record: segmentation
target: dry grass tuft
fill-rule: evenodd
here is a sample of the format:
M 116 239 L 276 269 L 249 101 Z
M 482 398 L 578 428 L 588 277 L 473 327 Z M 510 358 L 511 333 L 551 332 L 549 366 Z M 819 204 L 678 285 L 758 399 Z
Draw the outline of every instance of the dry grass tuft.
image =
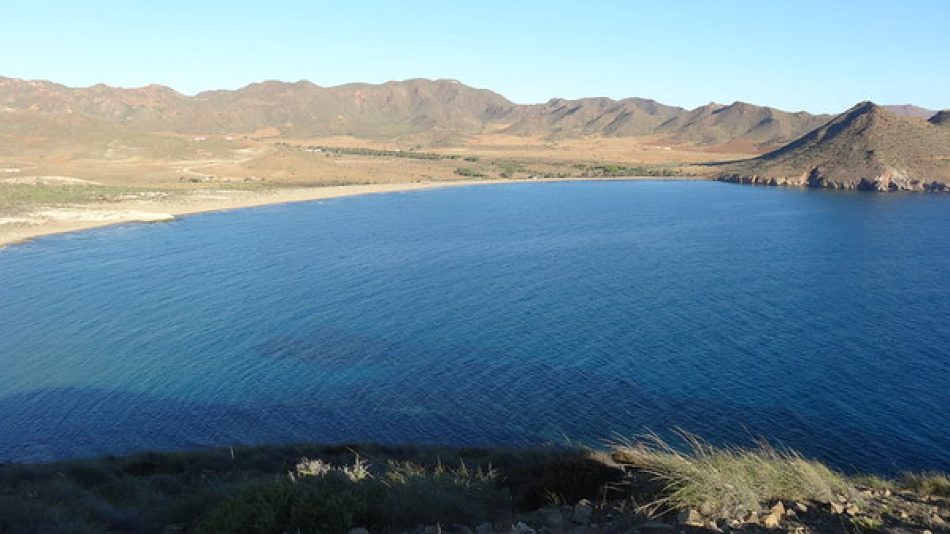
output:
M 944 473 L 932 472 L 926 473 L 908 473 L 903 476 L 900 481 L 900 485 L 917 493 L 928 496 L 945 497 L 950 497 L 950 475 Z
M 777 500 L 796 501 L 831 501 L 841 496 L 853 501 L 858 499 L 858 491 L 844 477 L 818 462 L 806 459 L 794 451 L 775 448 L 764 442 L 759 442 L 756 448 L 715 447 L 688 433 L 678 432 L 685 446 L 681 451 L 654 433 L 633 441 L 621 440 L 611 444 L 614 460 L 640 471 L 658 484 L 656 495 L 643 509 L 652 515 L 687 508 L 696 509 L 708 516 L 734 517 L 745 512 L 758 510 L 766 503 Z

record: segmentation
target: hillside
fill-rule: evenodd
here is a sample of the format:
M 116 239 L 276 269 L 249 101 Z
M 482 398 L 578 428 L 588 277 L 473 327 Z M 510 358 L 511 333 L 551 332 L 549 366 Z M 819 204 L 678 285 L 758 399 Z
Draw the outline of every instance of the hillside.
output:
M 203 134 L 246 133 L 269 129 L 276 135 L 299 137 L 342 134 L 369 137 L 396 137 L 428 130 L 478 131 L 487 123 L 509 114 L 515 105 L 491 91 L 476 89 L 452 80 L 410 80 L 377 85 L 351 84 L 328 88 L 320 87 L 308 82 L 288 83 L 273 81 L 252 84 L 234 91 L 208 91 L 189 98 L 161 85 L 132 89 L 114 88 L 102 85 L 85 88 L 72 88 L 46 81 L 28 81 L 0 78 L 0 100 L 6 113 L 31 113 L 35 115 L 56 116 L 77 114 L 143 131 Z
M 910 104 L 904 104 L 902 105 L 887 105 L 881 106 L 888 111 L 897 115 L 903 116 L 920 118 L 925 120 L 930 118 L 937 112 L 930 109 L 924 108 Z
M 141 454 L 31 465 L 19 464 L 0 465 L 0 532 L 125 532 L 162 533 L 277 532 L 450 534 L 571 533 L 575 534 L 764 532 L 875 533 L 945 532 L 950 518 L 950 481 L 946 474 L 906 475 L 898 479 L 843 475 L 818 462 L 771 448 L 746 449 L 709 447 L 674 450 L 665 443 L 629 442 L 613 444 L 606 450 L 586 450 L 555 447 L 508 449 L 306 444 Z
M 560 139 L 594 136 L 620 138 L 657 134 L 665 144 L 718 145 L 738 140 L 757 146 L 774 146 L 788 141 L 828 120 L 805 112 L 789 113 L 771 108 L 742 103 L 723 106 L 713 104 L 689 110 L 639 98 L 616 100 L 607 98 L 555 99 L 543 104 L 519 105 L 492 91 L 474 88 L 453 80 L 416 79 L 375 84 L 349 84 L 325 88 L 306 81 L 291 83 L 272 81 L 251 84 L 240 89 L 203 92 L 191 97 L 159 85 L 127 89 L 102 85 L 74 88 L 51 82 L 0 78 L 0 110 L 8 129 L 28 131 L 37 124 L 76 123 L 76 116 L 90 121 L 90 132 L 78 132 L 80 138 L 111 139 L 117 136 L 104 130 L 120 128 L 127 132 L 154 132 L 198 135 L 251 134 L 295 139 L 342 135 L 377 140 L 400 140 L 429 146 L 455 144 L 462 137 L 487 132 Z
M 719 178 L 724 180 L 749 183 L 882 191 L 944 191 L 950 189 L 950 128 L 946 128 L 947 114 L 943 112 L 928 122 L 911 117 L 899 116 L 871 102 L 862 102 L 825 124 L 782 148 L 748 161 L 727 165 Z
M 791 113 L 767 107 L 758 106 L 742 102 L 736 102 L 728 106 L 711 103 L 675 117 L 658 126 L 656 131 L 667 135 L 674 141 L 682 143 L 707 144 L 722 144 L 739 138 L 761 145 L 778 145 L 792 141 L 803 133 L 817 127 L 827 121 L 830 117 L 826 115 L 814 115 L 804 112 Z
M 618 101 L 607 98 L 587 98 L 575 100 L 553 99 L 544 104 L 522 107 L 516 115 L 520 118 L 504 131 L 521 135 L 545 135 L 555 138 L 571 137 L 583 135 L 601 135 L 617 137 L 626 137 L 653 133 L 658 125 L 685 112 L 682 108 L 667 106 L 651 100 L 636 98 L 623 99 Z

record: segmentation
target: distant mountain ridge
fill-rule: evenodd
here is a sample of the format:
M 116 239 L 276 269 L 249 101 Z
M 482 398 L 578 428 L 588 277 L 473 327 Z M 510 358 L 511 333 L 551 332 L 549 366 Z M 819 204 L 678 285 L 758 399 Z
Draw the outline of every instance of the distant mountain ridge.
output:
M 288 83 L 271 81 L 252 84 L 235 91 L 208 91 L 189 97 L 162 86 L 125 89 L 99 85 L 86 88 L 70 88 L 50 82 L 27 82 L 0 78 L 0 104 L 8 110 L 31 111 L 50 114 L 77 113 L 96 119 L 110 121 L 137 130 L 204 134 L 221 133 L 245 133 L 272 128 L 287 136 L 306 136 L 344 134 L 394 137 L 432 128 L 467 131 L 473 130 L 510 112 L 515 104 L 491 91 L 476 89 L 448 80 L 410 80 L 377 85 L 355 84 L 326 88 L 307 82 Z
M 789 113 L 772 108 L 754 105 L 742 102 L 736 102 L 730 105 L 711 103 L 675 117 L 660 125 L 656 131 L 669 134 L 673 140 L 698 144 L 720 144 L 736 139 L 744 139 L 764 144 L 782 144 L 793 140 L 802 134 L 828 121 L 831 115 L 813 115 L 806 112 Z
M 820 127 L 779 149 L 754 159 L 729 165 L 719 179 L 744 183 L 884 191 L 949 191 L 950 185 L 950 111 L 939 112 L 928 121 L 913 117 L 899 115 L 871 102 L 862 102 Z
M 602 97 L 571 100 L 556 98 L 542 104 L 525 106 L 511 115 L 516 121 L 504 131 L 511 133 L 525 135 L 550 135 L 554 137 L 571 137 L 581 135 L 603 135 L 613 137 L 620 137 L 652 134 L 659 125 L 687 111 L 682 108 L 664 105 L 652 100 L 637 98 L 617 100 Z
M 937 113 L 935 110 L 924 108 L 910 104 L 904 104 L 902 105 L 887 105 L 881 106 L 886 110 L 897 115 L 911 117 L 915 117 L 927 120 Z
M 26 126 L 2 129 L 27 131 L 31 122 L 49 123 L 76 122 L 77 115 L 97 124 L 100 129 L 123 129 L 140 132 L 167 132 L 197 134 L 238 134 L 264 131 L 285 137 L 300 138 L 336 135 L 393 139 L 420 137 L 431 142 L 489 131 L 499 131 L 516 135 L 538 135 L 557 139 L 584 136 L 628 137 L 654 134 L 674 144 L 716 145 L 739 139 L 767 147 L 785 143 L 827 121 L 831 116 L 784 112 L 773 108 L 737 102 L 730 105 L 711 104 L 690 110 L 640 98 L 616 100 L 607 98 L 555 99 L 543 104 L 519 105 L 490 90 L 473 88 L 454 80 L 415 79 L 374 84 L 349 84 L 326 88 L 304 81 L 293 83 L 270 81 L 251 84 L 238 90 L 206 91 L 191 97 L 159 85 L 128 89 L 99 85 L 74 89 L 54 82 L 0 78 L 0 111 L 5 121 L 24 121 Z

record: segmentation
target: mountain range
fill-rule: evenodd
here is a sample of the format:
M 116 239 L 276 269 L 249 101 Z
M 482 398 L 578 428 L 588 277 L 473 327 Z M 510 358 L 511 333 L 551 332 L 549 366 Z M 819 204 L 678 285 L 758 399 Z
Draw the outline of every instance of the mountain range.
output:
M 585 136 L 621 137 L 655 135 L 660 142 L 709 146 L 740 140 L 765 148 L 786 143 L 829 120 L 831 116 L 789 112 L 740 102 L 727 105 L 712 103 L 690 110 L 640 98 L 616 100 L 607 98 L 553 99 L 544 104 L 519 105 L 492 91 L 473 88 L 456 81 L 416 79 L 378 84 L 349 84 L 326 88 L 304 81 L 293 83 L 270 81 L 252 84 L 237 90 L 206 91 L 191 97 L 159 85 L 128 89 L 101 85 L 73 88 L 51 82 L 0 78 L 0 109 L 4 122 L 20 124 L 2 128 L 26 134 L 55 124 L 109 131 L 116 128 L 141 132 L 169 132 L 195 134 L 241 134 L 263 132 L 282 137 L 297 138 L 346 135 L 376 139 L 418 138 L 435 145 L 458 136 L 493 132 L 561 138 Z
M 557 139 L 585 137 L 646 138 L 652 143 L 706 150 L 745 147 L 734 152 L 761 152 L 759 158 L 715 165 L 720 179 L 748 183 L 878 190 L 947 190 L 950 186 L 950 110 L 937 112 L 911 105 L 883 106 L 865 101 L 837 116 L 785 111 L 741 102 L 727 105 L 712 103 L 689 110 L 641 98 L 614 100 L 609 98 L 553 99 L 543 104 L 519 105 L 492 91 L 474 88 L 453 80 L 416 79 L 375 84 L 349 84 L 325 88 L 306 81 L 291 83 L 272 81 L 251 84 L 238 90 L 206 91 L 191 97 L 159 85 L 128 89 L 101 85 L 73 88 L 51 82 L 0 78 L 0 137 L 4 153 L 16 153 L 22 145 L 44 154 L 51 147 L 81 147 L 71 152 L 79 155 L 90 146 L 111 151 L 118 140 L 127 145 L 150 145 L 156 155 L 170 149 L 175 135 L 252 135 L 258 138 L 304 139 L 338 135 L 432 146 L 454 144 L 470 136 L 489 133 Z

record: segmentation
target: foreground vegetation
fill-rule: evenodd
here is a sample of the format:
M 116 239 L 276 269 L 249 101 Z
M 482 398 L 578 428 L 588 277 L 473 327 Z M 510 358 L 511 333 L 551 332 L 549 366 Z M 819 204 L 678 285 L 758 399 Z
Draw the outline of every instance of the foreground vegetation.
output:
M 71 204 L 82 204 L 98 202 L 112 202 L 125 196 L 134 195 L 143 191 L 132 187 L 88 185 L 45 185 L 15 184 L 0 184 L 0 214 L 12 214 L 39 206 Z
M 763 527 L 823 531 L 941 531 L 949 518 L 950 479 L 944 474 L 914 474 L 893 480 L 847 477 L 791 451 L 777 450 L 765 444 L 753 449 L 716 448 L 688 435 L 675 447 L 655 437 L 615 443 L 604 451 L 555 448 L 508 450 L 410 447 L 294 445 L 138 455 L 35 465 L 0 465 L 0 532 L 343 532 L 362 527 L 374 532 L 423 531 L 426 526 L 457 532 L 528 532 L 546 528 L 553 533 L 585 528 L 587 532 L 611 532 L 681 523 L 693 529 L 738 530 Z
M 662 485 L 663 496 L 648 504 L 658 510 L 696 508 L 706 515 L 730 517 L 754 510 L 763 502 L 781 500 L 831 502 L 842 496 L 849 501 L 859 498 L 853 483 L 820 462 L 806 459 L 794 451 L 776 449 L 765 443 L 754 449 L 714 447 L 691 435 L 682 435 L 687 447 L 683 450 L 678 450 L 657 436 L 650 435 L 641 440 L 630 442 L 619 442 L 614 445 L 614 458 L 624 464 L 637 468 Z

